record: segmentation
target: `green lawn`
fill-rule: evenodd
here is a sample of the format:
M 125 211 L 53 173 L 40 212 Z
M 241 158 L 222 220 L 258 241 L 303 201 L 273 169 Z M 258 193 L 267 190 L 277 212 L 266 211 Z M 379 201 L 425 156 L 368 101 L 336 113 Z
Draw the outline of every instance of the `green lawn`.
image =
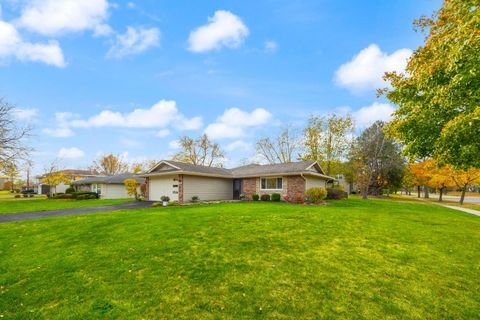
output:
M 105 200 L 101 199 L 89 200 L 62 200 L 36 199 L 20 198 L 13 200 L 0 200 L 0 214 L 7 214 L 21 212 L 43 211 L 70 208 L 88 207 L 91 206 L 108 205 L 122 203 L 132 201 L 131 199 L 121 199 Z
M 0 314 L 3 318 L 26 319 L 252 319 L 394 319 L 478 319 L 480 307 L 480 217 L 428 204 L 404 203 L 387 200 L 361 200 L 356 198 L 322 207 L 268 203 L 236 203 L 203 206 L 156 208 L 53 218 L 0 224 Z

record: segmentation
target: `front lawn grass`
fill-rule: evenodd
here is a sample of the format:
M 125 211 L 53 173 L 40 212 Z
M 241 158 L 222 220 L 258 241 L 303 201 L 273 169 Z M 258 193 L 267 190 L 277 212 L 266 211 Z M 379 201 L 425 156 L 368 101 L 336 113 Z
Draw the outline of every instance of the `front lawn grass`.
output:
M 17 198 L 19 199 L 0 200 L 0 214 L 8 214 L 22 212 L 27 212 L 42 211 L 62 209 L 86 207 L 93 206 L 110 205 L 128 202 L 134 200 L 130 199 L 101 199 L 81 200 L 59 199 L 39 199 Z
M 0 313 L 4 318 L 25 319 L 274 319 L 471 319 L 478 318 L 480 307 L 480 217 L 438 206 L 385 200 L 362 200 L 355 198 L 325 206 L 300 206 L 278 203 L 236 203 L 200 206 L 155 208 L 43 219 L 0 224 Z

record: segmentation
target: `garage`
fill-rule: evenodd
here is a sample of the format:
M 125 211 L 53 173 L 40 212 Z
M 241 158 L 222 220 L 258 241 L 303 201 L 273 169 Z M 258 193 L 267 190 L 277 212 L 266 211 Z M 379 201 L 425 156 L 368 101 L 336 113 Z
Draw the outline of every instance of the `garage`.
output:
M 161 201 L 161 196 L 168 196 L 171 201 L 178 201 L 179 197 L 178 193 L 179 191 L 179 187 L 178 175 L 166 175 L 159 177 L 150 177 L 148 182 L 149 186 L 149 200 L 156 201 Z

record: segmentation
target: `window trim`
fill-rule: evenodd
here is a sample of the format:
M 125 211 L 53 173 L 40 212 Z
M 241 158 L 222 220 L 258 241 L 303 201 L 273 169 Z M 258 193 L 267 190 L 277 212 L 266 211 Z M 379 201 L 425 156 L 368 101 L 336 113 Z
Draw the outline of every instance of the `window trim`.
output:
M 260 190 L 263 191 L 279 191 L 283 190 L 284 182 L 283 184 L 283 179 L 285 179 L 281 176 L 274 177 L 276 176 L 272 177 L 260 177 Z M 264 180 L 264 178 L 266 182 L 267 179 L 275 179 L 276 183 L 276 188 L 263 188 L 262 185 L 262 180 Z M 281 179 L 281 188 L 278 188 L 278 179 Z M 265 182 L 265 186 L 267 186 L 267 183 Z

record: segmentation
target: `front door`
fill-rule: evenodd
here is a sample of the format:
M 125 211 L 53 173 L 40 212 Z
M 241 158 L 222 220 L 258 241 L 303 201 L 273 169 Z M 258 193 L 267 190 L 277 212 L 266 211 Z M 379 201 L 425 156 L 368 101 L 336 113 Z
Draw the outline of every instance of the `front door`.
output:
M 242 180 L 240 179 L 234 179 L 233 182 L 233 198 L 234 200 L 238 200 L 240 199 L 240 195 L 242 191 Z

